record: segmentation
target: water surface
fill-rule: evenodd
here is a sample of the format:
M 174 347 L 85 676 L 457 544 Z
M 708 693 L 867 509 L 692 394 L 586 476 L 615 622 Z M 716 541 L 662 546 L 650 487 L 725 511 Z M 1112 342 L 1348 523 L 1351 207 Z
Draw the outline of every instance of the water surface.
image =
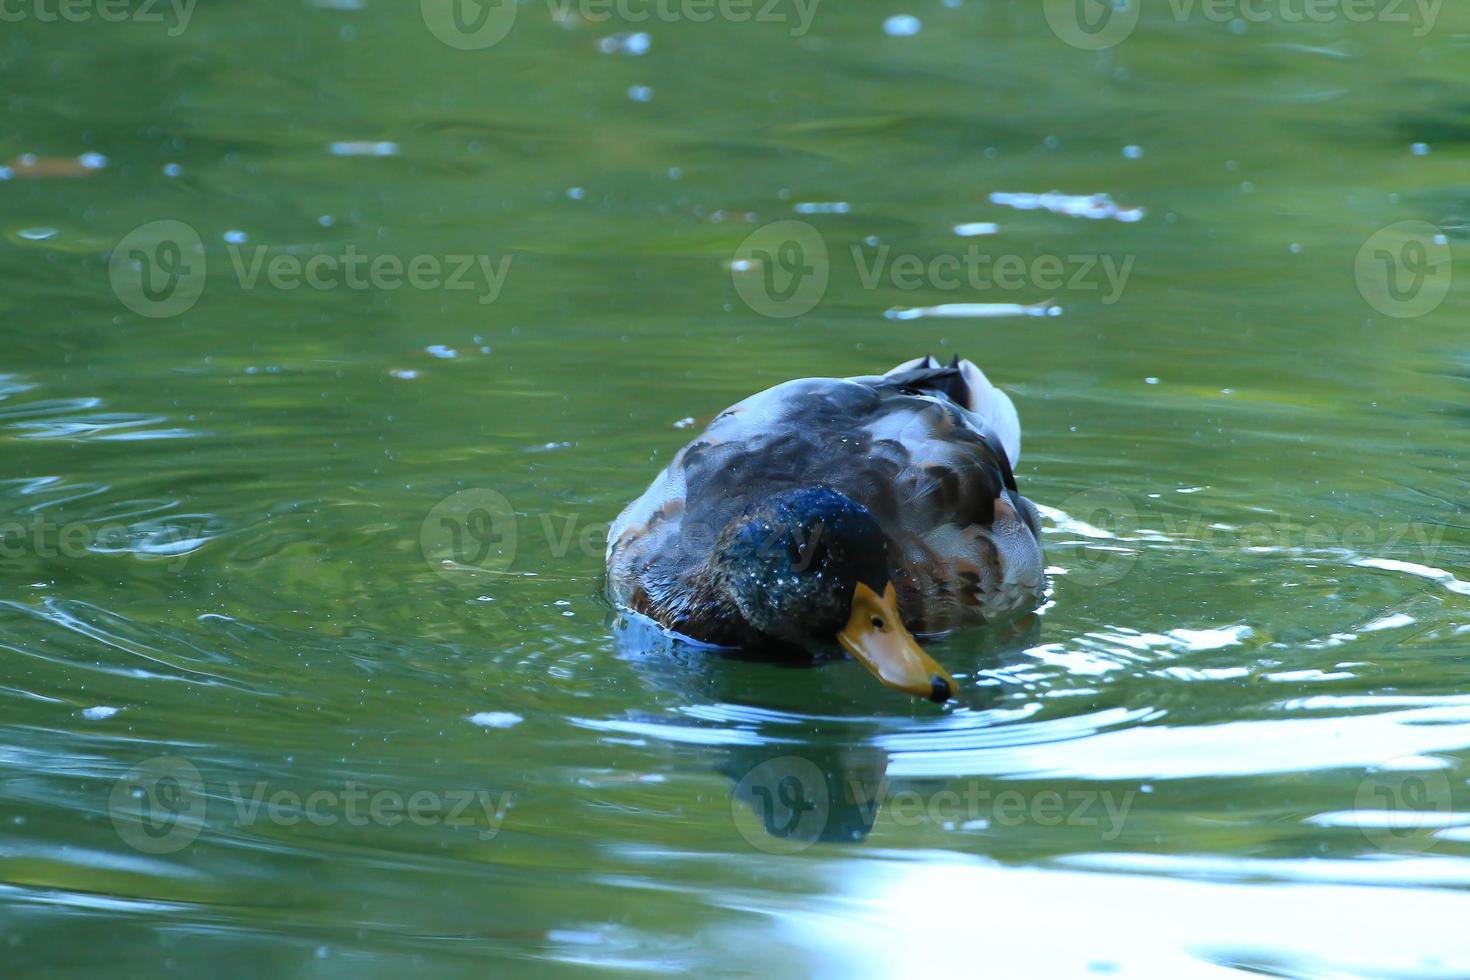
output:
M 1464 248 L 1468 16 L 1447 4 L 1423 37 L 1401 23 L 1224 22 L 1150 9 L 1131 38 L 1104 52 L 1072 48 L 1021 2 L 822 5 L 809 21 L 598 20 L 527 2 L 500 44 L 461 51 L 435 37 L 414 5 L 368 3 L 204 4 L 178 33 L 165 24 L 22 20 L 0 36 L 4 88 L 0 524 L 0 942 L 9 975 L 432 976 L 642 974 L 884 975 L 979 968 L 1005 975 L 1463 976 L 1470 861 L 1470 705 L 1463 659 L 1470 623 L 1470 527 L 1461 511 L 1467 358 L 1462 295 L 1389 289 L 1358 256 L 1399 221 L 1428 222 L 1455 253 Z M 849 663 L 808 670 L 715 659 L 615 616 L 600 597 L 604 526 L 703 421 L 746 394 L 794 376 L 868 374 L 924 352 L 972 357 L 1015 397 L 1026 435 L 1017 479 L 1044 510 L 1053 596 L 1036 620 L 935 646 L 965 691 L 944 709 L 893 696 Z M 827 251 L 825 290 L 798 316 L 770 316 L 740 288 L 747 235 L 787 219 L 806 223 Z M 976 289 L 930 273 L 970 248 L 1090 270 L 1074 285 Z M 144 257 L 188 266 L 197 302 L 143 316 L 110 259 L 141 240 Z M 470 265 L 462 288 L 348 281 L 352 254 Z M 325 256 L 326 288 L 249 275 L 255 258 Z M 935 308 L 982 302 L 1043 310 L 1034 315 L 941 317 Z M 1122 215 L 1087 200 L 1021 210 L 1009 196 L 1051 193 L 1107 197 Z M 171 253 L 137 227 L 179 221 L 199 237 Z M 875 266 L 915 256 L 918 284 Z

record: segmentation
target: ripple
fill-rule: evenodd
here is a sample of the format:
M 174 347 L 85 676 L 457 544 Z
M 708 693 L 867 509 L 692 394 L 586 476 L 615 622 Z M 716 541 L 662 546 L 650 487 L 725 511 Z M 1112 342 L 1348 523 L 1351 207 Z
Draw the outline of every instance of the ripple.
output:
M 188 438 L 199 434 L 183 428 L 148 429 L 139 431 L 139 426 L 158 425 L 168 421 L 165 416 L 134 413 L 100 413 L 88 416 L 8 423 L 8 427 L 21 430 L 20 439 L 65 439 L 79 441 L 135 441 Z
M 911 320 L 925 318 L 941 318 L 948 319 L 965 318 L 972 319 L 1018 317 L 1048 317 L 1059 316 L 1063 309 L 1047 300 L 1033 304 L 1001 303 L 952 303 L 926 307 L 905 308 L 899 307 L 890 309 L 883 315 L 889 320 Z
M 1312 881 L 1332 873 L 1363 875 L 1375 885 L 1411 881 L 1418 872 L 1437 882 L 1463 883 L 1470 874 L 1470 861 L 1448 861 L 1436 869 L 1416 860 L 1371 862 L 1212 860 L 1166 855 L 1084 855 L 1059 861 L 1060 868 L 1015 868 L 953 854 L 881 862 L 850 860 L 829 864 L 825 890 L 780 910 L 784 938 L 817 959 L 831 975 L 892 976 L 910 973 L 916 949 L 924 949 L 924 971 L 939 974 L 972 975 L 976 954 L 971 943 L 933 943 L 934 935 L 961 936 L 975 932 L 977 895 L 993 897 L 985 906 L 985 931 L 1005 939 L 985 946 L 985 972 L 1001 976 L 1213 977 L 1247 972 L 1281 976 L 1460 976 L 1470 972 L 1470 951 L 1463 942 L 1461 924 L 1467 901 L 1460 895 L 1431 889 L 1385 891 L 1378 887 Z M 1252 873 L 1286 880 L 1272 888 L 1249 887 Z M 1392 929 L 1384 928 L 1385 902 L 1391 903 Z M 1208 880 L 1215 873 L 1231 884 Z
M 1120 206 L 1106 193 L 1087 195 L 1070 195 L 1052 191 L 1044 194 L 996 192 L 990 193 L 990 201 L 995 204 L 1025 211 L 1042 210 L 1061 215 L 1097 220 L 1111 219 L 1126 223 L 1140 222 L 1146 214 L 1144 207 L 1134 206 Z
M 1470 595 L 1470 583 L 1460 579 L 1450 572 L 1431 566 L 1404 561 L 1371 557 L 1364 557 L 1351 562 L 1354 566 L 1397 572 L 1423 578 L 1440 584 L 1448 591 L 1461 595 Z
M 596 731 L 646 737 L 675 743 L 711 746 L 729 746 L 733 745 L 756 746 L 776 744 L 798 744 L 797 739 L 771 737 L 752 730 L 683 726 L 665 722 L 571 717 L 567 720 L 575 726 Z
M 0 407 L 0 421 L 20 419 L 39 418 L 96 408 L 102 404 L 102 399 L 93 397 L 86 398 L 46 399 L 14 404 L 9 406 Z
M 1215 725 L 1173 726 L 1162 724 L 1137 724 L 1143 717 L 1130 714 L 1125 719 L 1134 726 L 1101 732 L 1104 721 L 1067 718 L 1068 725 L 1077 727 L 1068 738 L 1043 741 L 1000 741 L 981 733 L 940 751 L 920 742 L 923 751 L 909 751 L 901 736 L 878 741 L 893 754 L 890 776 L 986 775 L 1004 777 L 1123 779 L 1175 779 L 1272 774 L 1374 766 L 1386 758 L 1470 749 L 1470 705 L 1446 705 L 1412 710 L 1327 718 L 1234 721 Z

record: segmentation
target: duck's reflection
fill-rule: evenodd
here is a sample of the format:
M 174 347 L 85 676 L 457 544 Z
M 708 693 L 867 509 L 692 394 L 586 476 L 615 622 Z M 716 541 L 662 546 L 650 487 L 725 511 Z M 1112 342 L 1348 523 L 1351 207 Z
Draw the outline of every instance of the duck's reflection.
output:
M 858 842 L 870 833 L 890 792 L 887 751 L 871 742 L 876 727 L 888 727 L 911 711 L 932 715 L 938 727 L 953 727 L 956 715 L 942 716 L 929 706 L 896 701 L 893 692 L 874 686 L 865 671 L 834 663 L 815 670 L 739 663 L 739 658 L 680 640 L 639 615 L 619 614 L 612 623 L 619 654 L 639 665 L 639 676 L 659 693 L 672 693 L 701 717 L 729 722 L 723 737 L 710 739 L 718 756 L 715 768 L 731 780 L 731 811 L 740 833 L 757 849 L 774 852 L 794 852 L 817 842 Z M 1039 621 L 1034 616 L 987 637 L 969 656 L 994 668 L 1012 662 L 1039 637 Z M 981 710 L 996 698 L 997 688 L 971 686 L 964 695 L 965 711 Z

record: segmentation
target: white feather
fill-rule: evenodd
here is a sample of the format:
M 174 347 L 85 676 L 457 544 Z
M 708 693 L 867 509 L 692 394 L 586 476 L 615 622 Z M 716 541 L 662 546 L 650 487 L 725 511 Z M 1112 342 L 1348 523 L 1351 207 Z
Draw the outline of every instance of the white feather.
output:
M 969 360 L 961 360 L 960 369 L 970 392 L 969 402 L 966 406 L 1000 442 L 1012 467 L 1018 465 L 1021 449 L 1021 432 L 1018 414 L 1009 396 L 991 383 L 978 366 Z M 918 369 L 943 367 L 941 363 L 931 356 L 927 355 L 900 364 L 886 372 L 885 376 Z
M 968 360 L 962 360 L 960 367 L 970 391 L 970 410 L 980 416 L 985 424 L 996 436 L 1001 443 L 1013 468 L 1019 463 L 1021 447 L 1021 430 L 1018 414 L 1009 396 L 991 383 L 978 366 Z

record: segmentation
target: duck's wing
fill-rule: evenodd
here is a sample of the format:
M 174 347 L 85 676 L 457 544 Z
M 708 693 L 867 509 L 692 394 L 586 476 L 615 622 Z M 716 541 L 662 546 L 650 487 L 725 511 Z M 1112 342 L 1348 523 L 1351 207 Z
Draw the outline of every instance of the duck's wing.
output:
M 1008 398 L 992 387 L 969 362 L 925 363 L 902 365 L 887 375 L 847 379 L 801 379 L 753 395 L 717 416 L 705 432 L 680 451 L 645 493 L 626 508 L 609 530 L 609 588 L 614 600 L 639 610 L 677 603 L 706 561 L 721 530 L 752 503 L 776 491 L 826 484 L 869 508 L 892 542 L 895 578 L 906 623 L 932 633 L 998 614 L 1041 588 L 1041 560 L 1034 507 L 1016 492 L 1006 441 L 1019 448 L 1019 427 Z M 971 406 L 990 407 L 987 417 Z
M 901 468 L 892 481 L 899 499 L 895 515 L 878 508 L 880 519 L 893 519 L 890 538 L 902 556 L 895 559 L 895 574 L 905 618 L 917 631 L 938 632 L 996 618 L 1034 603 L 1046 589 L 1037 509 L 1017 491 L 1012 465 L 1020 456 L 1020 425 L 1010 397 L 990 383 L 975 364 L 957 358 L 946 366 L 928 356 L 898 366 L 880 378 L 859 379 L 881 394 L 880 409 L 865 429 L 874 448 L 890 451 Z
M 901 364 L 886 372 L 884 378 L 894 381 L 903 381 L 928 390 L 942 392 L 974 415 L 979 424 L 994 436 L 1003 448 L 1012 467 L 1019 463 L 1021 446 L 1021 432 L 1018 414 L 1009 396 L 991 383 L 980 368 L 971 361 L 956 356 L 945 366 L 930 354 Z
M 839 433 L 844 421 L 868 415 L 876 398 L 870 386 L 838 379 L 803 379 L 782 384 L 749 397 L 720 413 L 703 433 L 680 450 L 641 496 L 628 505 L 610 527 L 607 556 L 610 594 L 614 601 L 667 623 L 678 617 L 723 528 L 751 504 L 779 490 L 828 482 L 821 459 L 850 458 L 853 452 L 841 450 Z

